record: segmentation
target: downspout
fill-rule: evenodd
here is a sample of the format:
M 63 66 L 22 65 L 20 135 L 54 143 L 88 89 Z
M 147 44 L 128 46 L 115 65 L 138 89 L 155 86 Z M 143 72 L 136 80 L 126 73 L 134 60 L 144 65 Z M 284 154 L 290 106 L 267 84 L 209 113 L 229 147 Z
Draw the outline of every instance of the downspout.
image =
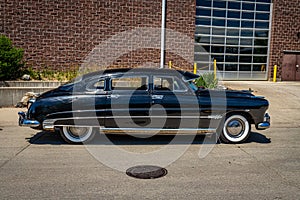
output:
M 164 68 L 164 64 L 165 52 L 165 26 L 166 10 L 166 0 L 162 0 L 162 12 L 161 29 L 161 51 L 160 64 L 160 68 Z

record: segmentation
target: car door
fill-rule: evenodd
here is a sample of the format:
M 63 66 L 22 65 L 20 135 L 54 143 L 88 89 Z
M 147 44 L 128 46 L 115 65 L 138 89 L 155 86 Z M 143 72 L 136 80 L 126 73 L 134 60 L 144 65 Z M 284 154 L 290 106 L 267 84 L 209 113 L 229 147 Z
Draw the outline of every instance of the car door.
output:
M 149 114 L 149 110 L 151 101 L 149 91 L 149 77 L 141 75 L 129 75 L 127 76 L 120 76 L 112 77 L 109 82 L 110 86 L 110 90 L 107 96 L 107 102 L 108 106 L 107 111 L 107 115 L 105 120 L 105 124 L 106 128 L 131 128 L 135 129 L 144 128 L 148 126 L 150 122 Z
M 158 75 L 153 75 L 153 89 L 151 93 L 151 107 L 150 114 L 152 118 L 156 118 L 156 124 L 153 124 L 154 126 L 167 129 L 197 129 L 199 122 L 199 109 L 198 100 L 195 94 L 181 78 L 176 76 Z

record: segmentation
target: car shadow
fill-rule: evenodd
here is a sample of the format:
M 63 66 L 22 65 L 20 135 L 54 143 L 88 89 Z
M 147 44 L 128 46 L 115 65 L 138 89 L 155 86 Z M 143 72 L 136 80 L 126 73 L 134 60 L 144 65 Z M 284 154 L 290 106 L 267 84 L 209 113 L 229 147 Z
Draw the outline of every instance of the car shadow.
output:
M 175 139 L 175 135 L 155 135 L 151 137 L 144 138 L 123 134 L 110 134 L 102 135 L 98 134 L 92 141 L 87 144 L 96 145 L 166 145 L 170 144 L 174 145 L 199 144 L 215 144 L 222 143 L 216 139 L 216 134 L 208 135 L 195 135 L 197 136 L 189 135 L 177 135 Z M 41 131 L 29 138 L 26 138 L 30 144 L 43 145 L 43 144 L 58 145 L 62 145 L 67 144 L 61 137 L 59 133 L 55 132 L 55 133 L 51 132 Z M 261 134 L 253 131 L 248 139 L 245 143 L 259 143 L 264 144 L 271 143 L 271 139 Z
M 251 133 L 248 139 L 243 143 L 255 143 L 266 144 L 271 143 L 271 138 L 267 138 L 266 136 L 256 132 L 251 132 Z

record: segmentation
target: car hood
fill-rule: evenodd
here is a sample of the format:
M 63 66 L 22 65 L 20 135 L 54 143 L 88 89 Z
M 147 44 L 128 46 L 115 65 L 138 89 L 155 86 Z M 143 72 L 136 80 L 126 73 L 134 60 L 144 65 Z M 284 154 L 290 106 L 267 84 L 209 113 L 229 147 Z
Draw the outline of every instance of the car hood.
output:
M 226 96 L 228 98 L 263 98 L 265 97 L 258 96 L 254 96 L 256 95 L 252 94 L 252 91 L 246 90 L 214 90 L 200 89 L 195 93 L 198 95 L 206 96 L 204 95 L 213 96 Z

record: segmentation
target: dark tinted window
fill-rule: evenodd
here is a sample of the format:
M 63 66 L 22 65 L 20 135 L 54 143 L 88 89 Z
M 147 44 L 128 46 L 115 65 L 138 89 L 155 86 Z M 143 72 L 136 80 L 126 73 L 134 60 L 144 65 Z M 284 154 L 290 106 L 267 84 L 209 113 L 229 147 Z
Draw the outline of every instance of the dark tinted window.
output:
M 226 1 L 222 1 L 214 0 L 213 3 L 213 7 L 218 8 L 226 8 Z
M 205 16 L 211 16 L 211 9 L 201 8 L 197 8 L 196 11 L 196 15 Z
M 212 1 L 210 0 L 197 0 L 196 2 L 197 6 L 200 6 L 211 7 L 211 5 Z
M 213 12 L 213 16 L 218 17 L 225 17 L 226 15 L 226 11 L 224 10 L 214 10 Z
M 241 5 L 240 2 L 229 1 L 228 4 L 228 8 L 231 9 L 238 9 L 239 10 L 241 6 L 239 5 Z
M 259 11 L 270 11 L 270 5 L 268 4 L 257 4 L 256 6 L 256 10 Z

